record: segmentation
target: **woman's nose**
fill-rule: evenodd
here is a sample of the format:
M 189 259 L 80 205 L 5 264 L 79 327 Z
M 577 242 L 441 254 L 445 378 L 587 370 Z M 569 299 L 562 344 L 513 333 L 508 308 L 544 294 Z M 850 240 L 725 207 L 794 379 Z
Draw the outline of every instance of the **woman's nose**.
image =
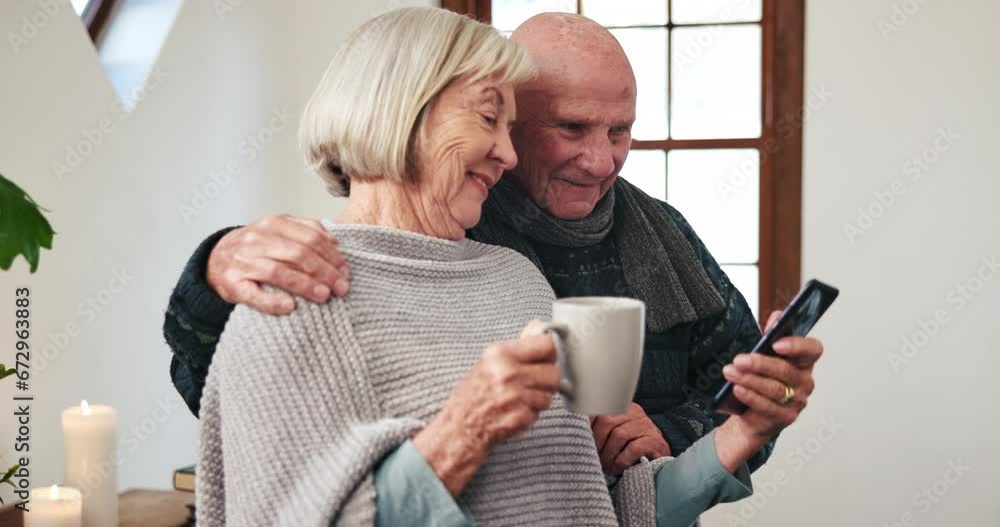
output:
M 491 153 L 493 158 L 499 162 L 503 170 L 512 170 L 517 164 L 518 158 L 515 150 L 513 146 L 509 132 L 501 132 L 501 134 Z

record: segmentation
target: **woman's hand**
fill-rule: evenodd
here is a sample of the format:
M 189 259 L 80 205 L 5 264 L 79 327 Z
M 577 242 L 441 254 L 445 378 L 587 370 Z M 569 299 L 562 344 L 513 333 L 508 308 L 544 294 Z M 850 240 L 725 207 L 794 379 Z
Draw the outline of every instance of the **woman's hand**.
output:
M 779 356 L 775 357 L 759 354 L 741 354 L 734 358 L 733 364 L 726 366 L 723 370 L 725 378 L 734 383 L 733 395 L 748 408 L 743 413 L 731 416 L 716 432 L 715 441 L 720 460 L 725 468 L 731 472 L 735 470 L 779 432 L 796 421 L 807 402 L 815 387 L 812 371 L 814 365 L 823 353 L 823 345 L 818 339 L 799 337 L 785 337 L 774 343 L 773 348 Z M 781 312 L 775 311 L 771 315 L 767 325 L 768 330 L 774 323 Z M 794 393 L 790 400 L 784 401 L 787 385 Z
M 560 373 L 556 363 L 556 348 L 550 335 L 535 335 L 492 345 L 485 350 L 476 364 L 459 385 L 454 389 L 442 410 L 434 420 L 413 438 L 414 447 L 421 453 L 452 495 L 457 496 L 472 477 L 497 443 L 526 432 L 537 420 L 541 411 L 549 408 L 560 381 Z

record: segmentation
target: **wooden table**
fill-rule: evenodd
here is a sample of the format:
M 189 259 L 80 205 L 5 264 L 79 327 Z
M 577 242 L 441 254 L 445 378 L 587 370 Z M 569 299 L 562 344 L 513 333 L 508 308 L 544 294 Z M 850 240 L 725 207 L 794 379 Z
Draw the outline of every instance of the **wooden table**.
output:
M 119 498 L 119 527 L 177 527 L 186 525 L 189 512 L 186 505 L 194 502 L 194 493 L 166 490 L 131 489 L 120 493 Z M 15 508 L 12 503 L 0 508 L 0 527 L 23 527 L 23 512 Z

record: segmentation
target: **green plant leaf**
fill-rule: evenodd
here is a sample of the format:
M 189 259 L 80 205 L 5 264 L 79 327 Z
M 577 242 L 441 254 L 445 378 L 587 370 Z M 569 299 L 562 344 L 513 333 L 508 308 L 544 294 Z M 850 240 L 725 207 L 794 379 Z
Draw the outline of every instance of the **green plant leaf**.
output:
M 12 481 L 12 477 L 16 471 L 20 468 L 21 464 L 15 464 L 8 469 L 0 480 L 0 484 L 6 483 L 12 486 L 12 488 L 17 489 L 17 485 Z M 2 498 L 0 498 L 0 505 L 4 504 Z
M 14 374 L 18 371 L 13 368 L 8 369 L 3 363 L 0 363 L 0 380 Z
M 19 253 L 29 262 L 30 272 L 34 273 L 38 267 L 40 248 L 51 249 L 54 232 L 51 226 L 42 213 L 41 209 L 28 194 L 11 181 L 0 175 L 0 269 L 8 270 Z

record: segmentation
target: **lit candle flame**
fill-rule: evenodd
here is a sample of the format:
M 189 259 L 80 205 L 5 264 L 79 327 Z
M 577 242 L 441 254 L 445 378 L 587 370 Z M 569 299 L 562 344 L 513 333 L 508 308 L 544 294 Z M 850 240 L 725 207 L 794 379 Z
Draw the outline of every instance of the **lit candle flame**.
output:
M 53 484 L 50 488 L 50 492 L 49 492 L 51 501 L 52 500 L 57 500 L 59 496 L 58 495 L 58 489 L 57 485 Z
M 91 415 L 91 412 L 90 407 L 86 400 L 82 400 L 80 404 L 82 413 L 83 415 L 87 416 Z

